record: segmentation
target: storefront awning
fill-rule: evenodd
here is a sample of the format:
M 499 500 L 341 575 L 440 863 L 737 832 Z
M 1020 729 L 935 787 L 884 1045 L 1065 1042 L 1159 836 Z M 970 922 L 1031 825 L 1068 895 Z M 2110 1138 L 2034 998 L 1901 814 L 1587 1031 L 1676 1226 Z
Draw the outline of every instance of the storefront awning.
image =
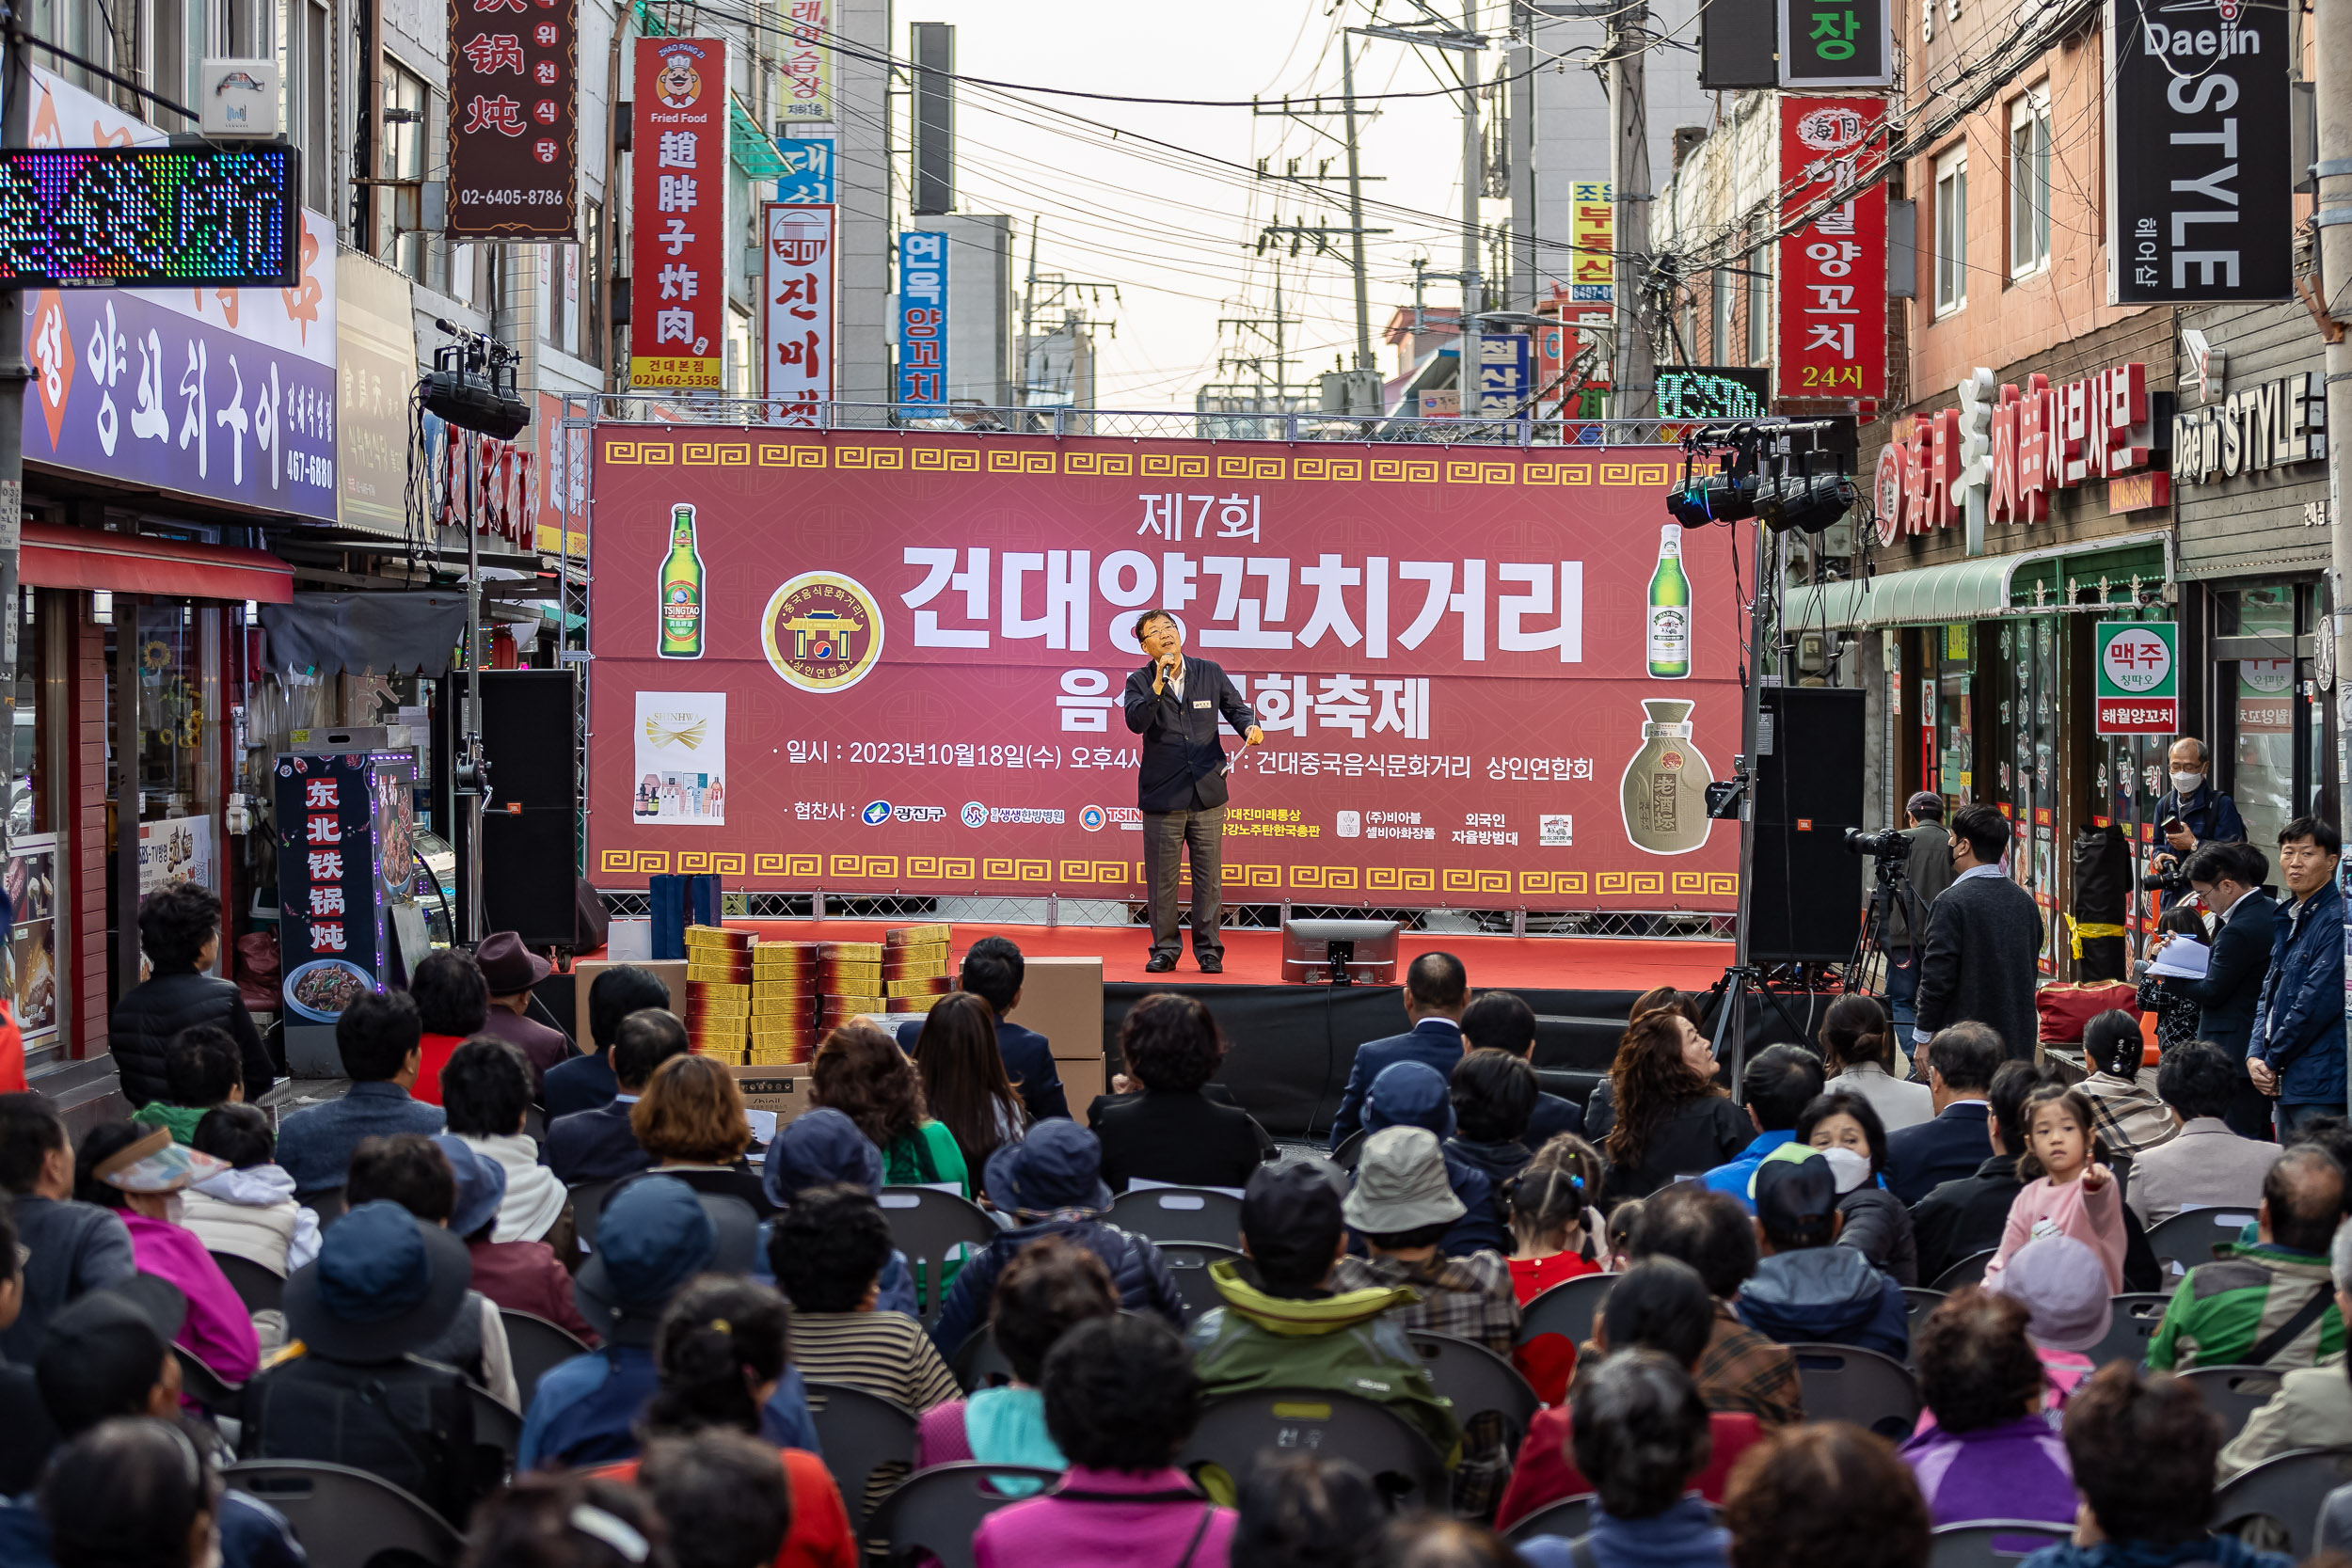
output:
M 28 522 L 23 526 L 19 578 L 25 586 L 288 604 L 293 598 L 293 568 L 288 562 L 262 551 L 144 537 L 103 531 Z
M 2071 572 L 2077 562 L 2096 571 L 2103 559 L 2122 551 L 2149 555 L 2159 581 L 2169 577 L 2169 533 L 2155 530 L 2076 546 L 2042 548 L 1877 575 L 1871 578 L 1788 589 L 1784 625 L 1822 629 L 1945 624 L 1995 616 L 2021 608 L 2018 578 L 2050 579 L 2052 562 L 2061 574 Z

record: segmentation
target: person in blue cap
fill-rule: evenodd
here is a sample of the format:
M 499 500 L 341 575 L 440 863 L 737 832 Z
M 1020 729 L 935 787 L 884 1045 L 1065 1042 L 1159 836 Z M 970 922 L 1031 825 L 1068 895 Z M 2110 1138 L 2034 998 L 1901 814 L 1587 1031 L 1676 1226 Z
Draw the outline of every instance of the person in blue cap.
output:
M 519 1471 L 549 1465 L 593 1465 L 632 1458 L 641 1450 L 637 1421 L 660 1383 L 653 1349 L 664 1310 L 689 1282 L 710 1267 L 720 1241 L 718 1227 L 691 1189 L 673 1177 L 646 1176 L 615 1192 L 599 1218 L 596 1249 L 580 1270 L 573 1288 L 582 1315 L 605 1338 L 601 1349 L 558 1364 L 542 1376 L 526 1417 L 516 1465 Z M 762 1436 L 776 1446 L 820 1451 L 799 1370 L 787 1367 L 762 1411 Z
M 763 1188 L 770 1202 L 780 1210 L 789 1208 L 798 1194 L 813 1186 L 850 1183 L 879 1197 L 882 1173 L 882 1154 L 845 1114 L 835 1109 L 821 1108 L 806 1112 L 781 1129 L 765 1152 L 762 1174 Z M 880 1277 L 875 1309 L 920 1316 L 910 1268 L 903 1252 L 895 1248 Z
M 1447 1077 L 1422 1062 L 1402 1060 L 1384 1069 L 1374 1080 L 1364 1106 L 1363 1127 L 1367 1136 L 1391 1126 L 1416 1126 L 1429 1131 L 1440 1141 L 1449 1184 L 1467 1212 L 1441 1238 L 1438 1250 L 1448 1256 L 1464 1256 L 1488 1248 L 1509 1257 L 1515 1247 L 1493 1195 L 1493 1183 L 1486 1173 L 1450 1148 L 1457 1126 Z M 1351 1235 L 1349 1250 L 1361 1254 L 1363 1243 Z

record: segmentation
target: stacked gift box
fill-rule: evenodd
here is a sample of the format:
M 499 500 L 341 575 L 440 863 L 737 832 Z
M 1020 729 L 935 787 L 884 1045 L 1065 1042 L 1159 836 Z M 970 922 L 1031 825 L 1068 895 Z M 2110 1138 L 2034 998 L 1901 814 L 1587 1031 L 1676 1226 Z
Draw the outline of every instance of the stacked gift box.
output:
M 754 933 L 709 926 L 691 926 L 684 932 L 688 967 L 684 1018 L 692 1050 L 733 1065 L 744 1061 L 753 1006 Z
M 884 945 L 881 942 L 829 942 L 818 944 L 818 1021 L 817 1034 L 818 1039 L 861 1014 L 883 1012 L 882 974 Z
M 885 933 L 882 971 L 885 1011 L 895 1013 L 928 1012 L 937 998 L 952 990 L 948 961 L 948 946 L 953 927 L 941 924 L 894 928 Z
M 808 1061 L 814 1037 L 818 976 L 818 943 L 776 941 L 760 942 L 753 949 L 749 1065 L 791 1065 Z

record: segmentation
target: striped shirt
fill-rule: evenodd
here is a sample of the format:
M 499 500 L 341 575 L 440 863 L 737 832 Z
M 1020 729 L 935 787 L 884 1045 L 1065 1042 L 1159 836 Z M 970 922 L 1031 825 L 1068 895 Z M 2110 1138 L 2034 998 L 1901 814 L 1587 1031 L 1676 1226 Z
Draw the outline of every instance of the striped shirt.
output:
M 918 1414 L 939 1403 L 962 1397 L 961 1387 L 920 1324 L 914 1319 L 897 1312 L 795 1312 L 790 1319 L 790 1361 L 808 1381 L 842 1384 L 884 1398 Z

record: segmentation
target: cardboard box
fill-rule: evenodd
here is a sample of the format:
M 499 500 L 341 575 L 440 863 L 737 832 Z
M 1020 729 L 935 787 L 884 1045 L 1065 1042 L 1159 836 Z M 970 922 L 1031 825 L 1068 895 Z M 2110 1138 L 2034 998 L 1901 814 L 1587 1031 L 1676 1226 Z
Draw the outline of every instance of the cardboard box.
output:
M 1106 1091 L 1107 1076 L 1104 1048 L 1103 959 L 1099 957 L 1035 957 L 1027 958 L 1021 1002 L 1012 1014 L 1012 1021 L 1048 1037 L 1072 1115 L 1083 1123 L 1087 1104 Z
M 576 987 L 574 1018 L 579 1022 L 577 1043 L 585 1052 L 611 1044 L 607 1041 L 592 1041 L 589 1037 L 590 994 L 595 977 L 605 970 L 622 966 L 611 960 L 588 960 L 576 965 L 572 977 Z M 650 971 L 668 987 L 671 1009 L 683 1019 L 688 994 L 688 962 L 682 960 L 637 961 L 633 966 Z
M 775 1112 L 780 1128 L 811 1108 L 809 1101 L 811 1073 L 806 1064 L 782 1065 L 735 1065 L 730 1068 L 747 1108 Z

